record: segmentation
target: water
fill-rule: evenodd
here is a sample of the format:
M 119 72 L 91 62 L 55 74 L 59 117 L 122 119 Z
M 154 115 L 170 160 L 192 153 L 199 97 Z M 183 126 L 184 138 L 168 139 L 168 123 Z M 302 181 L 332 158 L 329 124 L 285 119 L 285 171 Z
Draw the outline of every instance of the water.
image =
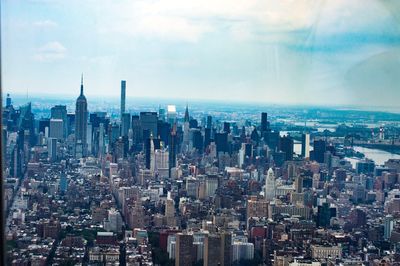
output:
M 355 151 L 363 153 L 365 157 L 374 161 L 376 165 L 384 165 L 384 163 L 390 159 L 400 159 L 400 155 L 387 152 L 382 150 L 366 148 L 357 146 L 353 147 Z M 351 163 L 354 168 L 356 164 L 360 159 L 346 157 L 345 159 L 351 162 Z

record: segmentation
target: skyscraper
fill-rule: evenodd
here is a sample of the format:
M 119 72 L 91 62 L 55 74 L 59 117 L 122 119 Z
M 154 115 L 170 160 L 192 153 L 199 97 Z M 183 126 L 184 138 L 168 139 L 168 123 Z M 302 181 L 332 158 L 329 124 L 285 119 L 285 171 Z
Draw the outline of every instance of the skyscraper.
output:
M 12 101 L 10 95 L 11 94 L 7 94 L 6 103 L 6 107 L 10 107 L 12 105 Z
M 130 113 L 123 113 L 121 117 L 121 136 L 128 136 L 128 133 L 131 126 L 131 117 Z
M 326 151 L 326 143 L 325 141 L 320 139 L 321 140 L 314 140 L 313 150 L 312 155 L 313 153 L 312 160 L 318 161 L 316 162 L 320 163 L 323 163 L 324 161 L 324 155 Z
M 176 121 L 176 106 L 174 105 L 168 105 L 167 108 L 167 119 L 168 123 L 172 124 L 171 125 L 175 123 Z
M 261 129 L 262 135 L 263 137 L 263 132 L 267 131 L 268 127 L 267 114 L 266 112 L 262 112 L 261 115 Z
M 212 128 L 212 116 L 208 115 L 210 116 L 207 116 L 207 128 L 210 129 Z
M 177 151 L 176 142 L 176 138 L 177 140 L 176 133 L 176 125 L 173 125 L 172 130 L 171 128 L 169 143 L 168 147 L 169 151 L 169 177 L 171 177 L 171 169 L 175 167 L 176 167 L 176 149 Z
M 385 240 L 389 240 L 391 236 L 394 226 L 394 217 L 391 215 L 387 215 L 384 219 L 384 238 Z
M 67 136 L 68 130 L 67 117 L 67 110 L 66 105 L 57 105 L 51 108 L 51 119 L 61 119 L 63 122 L 63 136 L 65 139 L 68 135 Z
M 158 114 L 159 120 L 160 120 L 165 122 L 166 116 L 165 118 L 166 112 L 164 108 L 161 108 L 161 106 L 159 106 L 159 110 Z
M 185 113 L 184 118 L 183 135 L 182 152 L 187 152 L 189 148 L 189 127 L 190 129 L 189 122 L 190 118 L 189 117 L 188 105 L 186 105 Z
M 183 266 L 192 265 L 193 257 L 192 258 L 193 248 L 193 235 L 184 234 L 179 232 L 176 236 L 175 260 L 175 265 L 178 266 Z
M 303 158 L 309 158 L 310 156 L 310 135 L 309 133 L 305 133 L 303 134 L 302 135 L 302 145 L 301 154 Z
M 285 136 L 280 138 L 280 150 L 284 152 L 285 152 L 285 161 L 289 161 L 293 160 L 294 144 L 294 143 L 293 139 L 289 136 Z
M 224 122 L 223 125 L 223 131 L 229 134 L 231 133 L 230 128 L 231 124 L 230 126 L 230 122 Z
M 221 240 L 220 261 L 220 265 L 223 266 L 228 266 L 232 264 L 231 262 L 232 258 L 232 236 L 230 233 L 226 232 L 223 232 L 219 235 L 221 236 Z
M 302 193 L 303 189 L 303 177 L 299 175 L 297 177 L 296 175 L 295 182 L 295 189 L 296 193 Z
M 62 119 L 52 119 L 54 118 L 50 119 L 49 128 L 49 137 L 51 138 L 55 138 L 59 140 L 63 139 L 64 137 L 64 124 Z
M 158 133 L 157 129 L 158 121 L 157 112 L 140 112 L 140 121 L 142 132 L 141 137 L 142 135 L 143 140 L 145 140 L 149 138 L 151 134 L 156 138 L 158 137 Z
M 216 133 L 215 136 L 215 141 L 217 148 L 217 153 L 222 152 L 228 152 L 228 133 L 224 132 L 225 133 Z
M 273 171 L 270 167 L 267 173 L 265 187 L 265 199 L 269 201 L 270 201 L 274 200 L 275 196 L 275 176 Z
M 52 162 L 56 161 L 57 157 L 57 139 L 55 138 L 48 138 L 47 149 L 48 147 L 48 157 L 51 162 Z
M 84 88 L 83 83 L 83 75 L 82 73 L 81 81 L 80 94 L 76 101 L 75 120 L 75 144 L 76 142 L 75 149 L 76 147 L 75 154 L 77 158 L 82 157 L 86 155 L 87 135 L 87 123 L 88 119 L 87 102 L 85 95 L 84 97 L 83 88 Z
M 204 266 L 213 266 L 222 265 L 220 264 L 221 250 L 221 239 L 219 235 L 217 234 L 209 234 L 204 240 Z
M 125 80 L 121 80 L 121 95 L 120 112 L 120 118 L 122 123 L 122 119 L 124 112 L 125 114 L 125 110 L 126 94 L 126 82 Z
M 185 113 L 184 118 L 184 122 L 189 122 L 190 118 L 188 109 L 188 105 L 186 105 Z

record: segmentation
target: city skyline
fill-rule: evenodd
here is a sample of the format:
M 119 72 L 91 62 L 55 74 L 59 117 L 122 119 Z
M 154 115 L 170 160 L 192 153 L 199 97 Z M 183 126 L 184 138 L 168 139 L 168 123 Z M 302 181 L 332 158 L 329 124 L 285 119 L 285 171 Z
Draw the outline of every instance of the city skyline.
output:
M 328 3 L 323 1 L 282 1 L 278 3 L 267 1 L 248 1 L 244 3 L 220 2 L 211 4 L 201 1 L 188 2 L 176 1 L 123 1 L 119 3 L 68 1 L 68 7 L 63 1 L 8 1 L 3 4 L 2 15 L 4 78 L 4 90 L 8 92 L 34 95 L 41 92 L 55 95 L 61 92 L 74 96 L 79 85 L 76 77 L 83 71 L 86 77 L 87 96 L 95 95 L 111 96 L 118 89 L 120 80 L 128 80 L 127 97 L 150 97 L 215 100 L 225 100 L 228 93 L 230 101 L 288 104 L 370 106 L 395 107 L 399 92 L 396 86 L 399 81 L 399 20 L 396 14 L 400 5 L 394 1 L 337 1 Z M 382 86 L 386 93 L 380 94 Z

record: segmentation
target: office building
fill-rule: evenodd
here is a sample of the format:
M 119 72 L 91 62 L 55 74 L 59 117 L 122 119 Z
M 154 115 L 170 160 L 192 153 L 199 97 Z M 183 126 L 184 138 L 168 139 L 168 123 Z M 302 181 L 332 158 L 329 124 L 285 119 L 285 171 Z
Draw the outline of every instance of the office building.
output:
M 270 149 L 270 150 L 275 151 L 279 148 L 279 145 L 280 135 L 279 131 L 267 131 L 265 134 L 264 139 L 266 143 Z
M 363 159 L 365 160 L 357 161 L 356 164 L 356 168 L 357 174 L 373 174 L 375 170 L 375 162 L 371 160 L 367 159 Z
M 212 116 L 208 115 L 207 117 L 206 128 L 211 129 L 212 127 Z
M 326 150 L 326 142 L 323 140 L 315 140 L 314 139 L 312 155 L 313 153 L 312 159 L 318 162 L 319 163 L 324 163 L 324 157 Z
M 224 132 L 228 134 L 232 133 L 231 132 L 231 128 L 230 130 L 231 125 L 230 122 L 224 122 L 223 125 L 223 132 Z
M 167 122 L 171 124 L 172 125 L 176 123 L 176 106 L 174 105 L 168 105 L 167 108 Z
M 294 143 L 293 139 L 289 136 L 285 136 L 280 138 L 280 150 L 285 153 L 285 161 L 289 161 L 293 160 L 294 147 Z
M 64 123 L 62 119 L 52 119 L 54 118 L 50 119 L 49 128 L 49 136 L 50 138 L 54 138 L 58 140 L 60 140 L 64 139 Z
M 215 141 L 217 149 L 217 155 L 220 152 L 228 152 L 228 135 L 225 131 L 224 133 L 216 133 L 215 136 Z
M 268 114 L 266 112 L 262 112 L 261 115 L 261 128 L 262 136 L 264 136 L 264 134 L 263 133 L 267 131 L 269 128 L 268 118 Z
M 52 162 L 56 161 L 57 157 L 57 139 L 55 138 L 48 138 L 47 148 L 48 150 L 48 157 L 51 162 Z
M 265 198 L 267 201 L 271 201 L 274 200 L 275 196 L 276 188 L 275 180 L 275 176 L 273 171 L 272 168 L 270 168 L 267 173 L 265 184 Z
M 163 121 L 164 123 L 166 120 L 166 110 L 160 106 L 159 109 L 158 116 L 159 120 Z
M 157 131 L 158 121 L 157 112 L 140 112 L 140 124 L 142 132 L 141 136 L 143 140 L 150 138 L 151 133 L 155 139 L 158 137 L 158 129 Z
M 51 119 L 61 119 L 63 122 L 63 136 L 65 139 L 68 135 L 68 131 L 67 116 L 67 112 L 66 105 L 57 105 L 51 108 Z
M 67 191 L 68 187 L 68 182 L 67 175 L 65 173 L 61 173 L 59 187 L 59 189 L 61 193 L 65 193 Z
M 391 215 L 387 215 L 384 219 L 384 238 L 385 240 L 389 240 L 391 236 L 392 232 L 394 228 L 394 217 Z
M 81 80 L 80 94 L 76 101 L 75 120 L 75 133 L 76 153 L 76 157 L 79 158 L 86 155 L 87 143 L 87 126 L 88 118 L 87 101 L 84 95 L 83 74 Z
M 134 145 L 139 143 L 142 142 L 142 129 L 139 115 L 132 115 L 131 120 L 132 136 Z
M 217 234 L 210 234 L 204 238 L 204 266 L 214 266 L 221 265 L 221 260 L 220 262 L 221 256 L 221 237 Z

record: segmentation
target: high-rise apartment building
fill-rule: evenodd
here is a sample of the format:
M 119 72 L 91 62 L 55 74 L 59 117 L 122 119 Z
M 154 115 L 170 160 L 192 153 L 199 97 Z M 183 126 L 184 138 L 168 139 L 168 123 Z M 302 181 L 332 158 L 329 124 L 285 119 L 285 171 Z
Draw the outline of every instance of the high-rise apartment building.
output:
M 183 266 L 192 265 L 193 259 L 193 235 L 178 233 L 177 235 L 176 233 L 175 260 L 175 265 L 178 266 Z
M 125 113 L 126 94 L 126 82 L 125 80 L 121 80 L 121 94 L 120 111 L 120 117 L 122 123 L 123 114 Z
M 303 134 L 302 135 L 302 141 L 301 154 L 303 158 L 309 158 L 310 156 L 310 135 L 309 133 L 305 133 Z

